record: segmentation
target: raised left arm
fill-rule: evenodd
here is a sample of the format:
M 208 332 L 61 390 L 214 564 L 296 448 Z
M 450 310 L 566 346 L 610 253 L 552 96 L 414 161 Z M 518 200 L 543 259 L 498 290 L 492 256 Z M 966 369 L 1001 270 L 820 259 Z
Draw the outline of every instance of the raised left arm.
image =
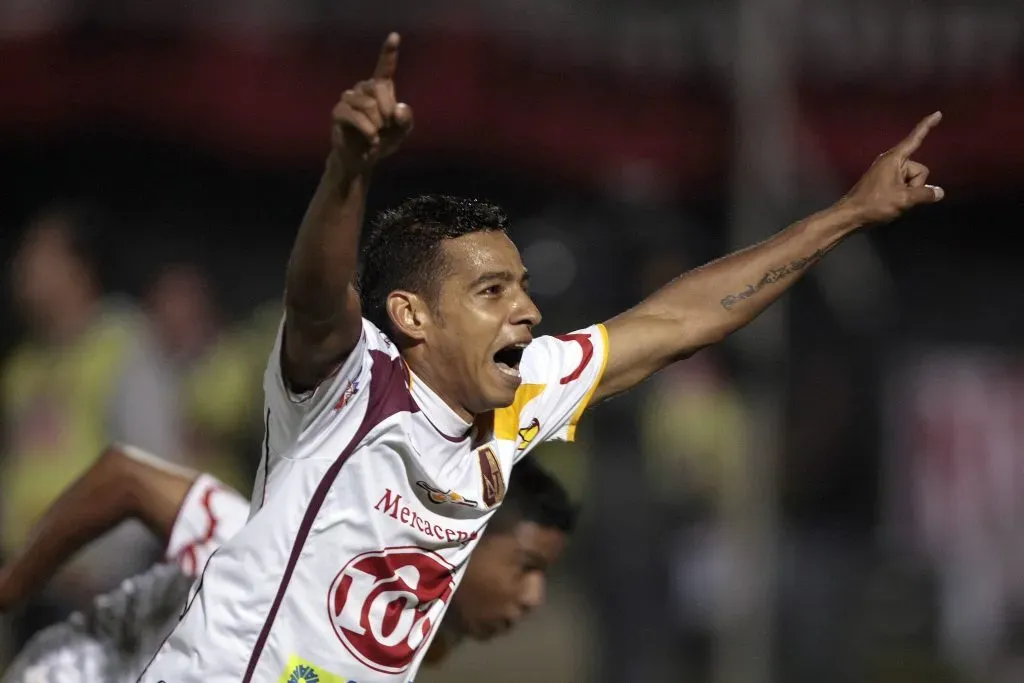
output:
M 606 323 L 609 350 L 606 369 L 592 401 L 601 400 L 629 389 L 673 362 L 686 358 L 702 348 L 716 343 L 750 322 L 800 278 L 803 273 L 843 239 L 864 226 L 889 222 L 913 206 L 940 201 L 944 191 L 926 184 L 929 169 L 909 158 L 942 117 L 938 112 L 924 119 L 904 141 L 879 157 L 850 193 L 836 204 L 785 229 L 763 243 L 732 254 L 688 272 L 668 284 L 640 304 Z

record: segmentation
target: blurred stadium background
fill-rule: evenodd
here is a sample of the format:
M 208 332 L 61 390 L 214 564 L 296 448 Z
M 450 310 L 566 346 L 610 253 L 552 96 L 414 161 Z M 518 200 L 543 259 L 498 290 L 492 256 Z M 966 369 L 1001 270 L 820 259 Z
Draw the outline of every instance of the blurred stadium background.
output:
M 379 170 L 370 196 L 373 209 L 428 190 L 484 196 L 508 207 L 550 333 L 605 319 L 688 267 L 760 238 L 839 197 L 874 158 L 934 109 L 947 115 L 919 155 L 947 191 L 946 202 L 844 244 L 751 329 L 593 412 L 578 446 L 550 447 L 543 457 L 586 507 L 585 522 L 551 590 L 550 605 L 509 639 L 465 649 L 422 681 L 813 683 L 1007 683 L 1024 681 L 1024 375 L 1021 252 L 1014 242 L 1024 216 L 1024 5 L 1014 0 L 690 0 L 549 0 L 429 1 L 226 0 L 218 3 L 0 0 L 0 246 L 10 287 L 1 309 L 3 447 L 0 456 L 0 538 L 5 553 L 17 547 L 34 516 L 111 438 L 128 439 L 221 475 L 247 493 L 260 439 L 261 373 L 274 329 L 287 251 L 328 149 L 328 114 L 339 92 L 367 72 L 388 29 L 404 34 L 398 93 L 416 110 L 417 128 L 408 146 Z M 20 635 L 143 565 L 153 553 L 138 530 L 123 530 L 71 568 L 33 609 L 4 617 L 4 650 L 10 655 Z M 92 230 L 71 251 L 51 228 L 69 223 Z M 93 264 L 103 295 L 92 293 L 85 265 Z

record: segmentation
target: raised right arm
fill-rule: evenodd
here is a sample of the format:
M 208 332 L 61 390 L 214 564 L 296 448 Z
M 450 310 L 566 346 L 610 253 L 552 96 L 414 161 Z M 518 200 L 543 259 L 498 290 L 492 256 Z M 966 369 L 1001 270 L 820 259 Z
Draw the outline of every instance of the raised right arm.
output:
M 358 342 L 362 329 L 360 304 L 355 282 L 358 260 L 358 249 L 370 176 L 376 161 L 395 151 L 412 126 L 412 112 L 408 106 L 396 102 L 393 76 L 397 65 L 399 36 L 392 32 L 384 43 L 373 77 L 344 92 L 333 111 L 332 147 L 323 176 L 301 224 L 287 267 L 285 300 L 286 316 L 281 362 L 283 375 L 290 389 L 298 393 L 314 388 L 347 358 Z

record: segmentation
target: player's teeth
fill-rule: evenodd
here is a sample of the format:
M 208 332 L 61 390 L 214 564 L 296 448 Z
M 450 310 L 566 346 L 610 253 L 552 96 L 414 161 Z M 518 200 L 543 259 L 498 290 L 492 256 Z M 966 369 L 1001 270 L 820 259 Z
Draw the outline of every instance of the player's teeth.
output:
M 520 374 L 518 370 L 509 366 L 503 363 L 498 363 L 497 366 L 499 370 L 508 375 L 519 378 Z

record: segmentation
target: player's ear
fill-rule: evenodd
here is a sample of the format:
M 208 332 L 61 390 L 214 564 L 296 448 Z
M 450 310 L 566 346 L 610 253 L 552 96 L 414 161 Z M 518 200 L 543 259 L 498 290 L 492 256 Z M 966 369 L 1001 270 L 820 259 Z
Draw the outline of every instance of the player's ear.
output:
M 397 290 L 389 294 L 386 304 L 386 308 L 391 321 L 396 331 L 413 341 L 420 341 L 426 336 L 425 326 L 431 322 L 430 310 L 425 301 L 417 294 L 405 291 Z

